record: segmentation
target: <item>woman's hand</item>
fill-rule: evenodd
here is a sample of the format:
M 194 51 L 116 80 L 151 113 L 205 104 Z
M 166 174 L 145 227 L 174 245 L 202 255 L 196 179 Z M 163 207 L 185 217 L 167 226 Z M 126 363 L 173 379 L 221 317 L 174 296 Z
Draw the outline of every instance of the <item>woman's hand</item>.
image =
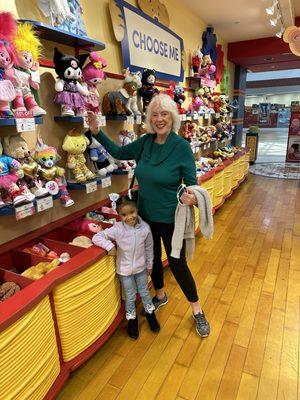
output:
M 186 190 L 182 195 L 180 199 L 182 203 L 183 204 L 189 206 L 193 206 L 197 204 L 196 195 L 195 197 L 194 191 L 190 189 L 186 189 Z
M 94 133 L 94 135 L 98 134 L 99 130 L 99 123 L 98 116 L 92 111 L 88 111 L 87 114 L 87 123 L 93 135 Z

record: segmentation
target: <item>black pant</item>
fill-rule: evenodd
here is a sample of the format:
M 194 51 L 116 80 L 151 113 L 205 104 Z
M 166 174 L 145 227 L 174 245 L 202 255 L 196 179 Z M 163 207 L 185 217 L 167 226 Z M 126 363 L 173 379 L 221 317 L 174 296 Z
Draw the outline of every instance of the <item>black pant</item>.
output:
M 185 241 L 180 254 L 180 259 L 177 259 L 170 256 L 171 252 L 171 242 L 174 229 L 174 224 L 159 223 L 147 221 L 151 229 L 154 243 L 154 258 L 152 275 L 151 276 L 154 287 L 157 290 L 164 287 L 163 274 L 163 267 L 161 259 L 161 239 L 162 239 L 166 252 L 170 268 L 176 280 L 180 286 L 184 294 L 189 302 L 194 302 L 198 301 L 197 291 L 194 279 L 187 264 L 185 254 Z

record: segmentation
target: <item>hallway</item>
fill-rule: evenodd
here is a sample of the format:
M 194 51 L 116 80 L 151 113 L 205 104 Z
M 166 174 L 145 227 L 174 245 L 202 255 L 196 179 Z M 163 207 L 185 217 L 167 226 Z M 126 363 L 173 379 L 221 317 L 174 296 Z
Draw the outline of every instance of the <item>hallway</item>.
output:
M 114 399 L 209 400 L 255 400 L 293 400 L 300 399 L 299 368 L 299 336 L 300 328 L 299 311 L 300 289 L 300 198 L 299 181 L 277 180 L 250 175 L 215 215 L 215 232 L 213 241 L 197 239 L 196 253 L 190 265 L 197 282 L 201 301 L 212 328 L 211 335 L 205 340 L 196 335 L 189 307 L 170 272 L 166 271 L 166 287 L 170 302 L 156 313 L 163 329 L 158 335 L 152 334 L 145 325 L 144 317 L 140 317 L 141 334 L 139 340 L 133 342 L 126 335 L 124 322 L 109 341 L 87 362 L 73 374 L 58 397 L 59 400 L 110 400 Z

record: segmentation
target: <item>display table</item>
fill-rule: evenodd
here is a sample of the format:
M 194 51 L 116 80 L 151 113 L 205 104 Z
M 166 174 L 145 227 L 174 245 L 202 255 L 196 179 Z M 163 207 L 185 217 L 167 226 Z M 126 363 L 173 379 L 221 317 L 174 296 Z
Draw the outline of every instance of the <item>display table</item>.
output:
M 0 247 L 0 281 L 12 281 L 20 285 L 21 291 L 0 304 L 0 393 L 5 393 L 4 398 L 14 400 L 29 398 L 36 400 L 43 399 L 54 399 L 71 372 L 93 355 L 110 337 L 124 317 L 120 288 L 115 272 L 114 257 L 108 256 L 105 251 L 94 246 L 87 249 L 68 244 L 81 233 L 75 229 L 76 224 L 69 223 L 40 235 L 36 232 L 36 238 L 1 254 Z M 248 170 L 249 153 L 243 150 L 230 161 L 199 178 L 199 183 L 209 191 L 214 211 L 222 204 L 228 196 L 244 180 Z M 57 252 L 67 251 L 72 257 L 69 261 L 35 281 L 20 275 L 27 268 L 45 260 L 45 258 L 26 253 L 23 249 L 40 242 Z M 198 230 L 198 209 L 195 207 L 196 223 L 196 230 Z M 163 255 L 162 260 L 166 265 L 166 254 L 162 245 Z

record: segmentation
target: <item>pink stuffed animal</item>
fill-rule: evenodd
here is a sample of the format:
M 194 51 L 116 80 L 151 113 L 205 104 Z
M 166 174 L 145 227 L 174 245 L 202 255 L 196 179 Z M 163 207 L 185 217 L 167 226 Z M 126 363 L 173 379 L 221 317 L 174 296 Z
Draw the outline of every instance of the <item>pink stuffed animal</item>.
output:
M 85 98 L 86 105 L 86 109 L 92 111 L 96 113 L 100 113 L 99 104 L 99 94 L 97 90 L 97 85 L 101 83 L 106 78 L 103 70 L 107 65 L 106 59 L 99 57 L 98 52 L 91 52 L 89 56 L 90 62 L 84 67 L 82 71 L 83 75 L 83 79 L 89 93 Z
M 14 17 L 11 13 L 7 12 L 0 12 L 0 118 L 10 118 L 14 116 L 10 108 L 9 103 L 15 99 L 16 93 L 13 84 L 10 80 L 13 75 L 12 72 L 13 63 L 16 61 L 15 56 L 13 43 L 13 39 L 15 35 L 17 26 L 16 21 Z

